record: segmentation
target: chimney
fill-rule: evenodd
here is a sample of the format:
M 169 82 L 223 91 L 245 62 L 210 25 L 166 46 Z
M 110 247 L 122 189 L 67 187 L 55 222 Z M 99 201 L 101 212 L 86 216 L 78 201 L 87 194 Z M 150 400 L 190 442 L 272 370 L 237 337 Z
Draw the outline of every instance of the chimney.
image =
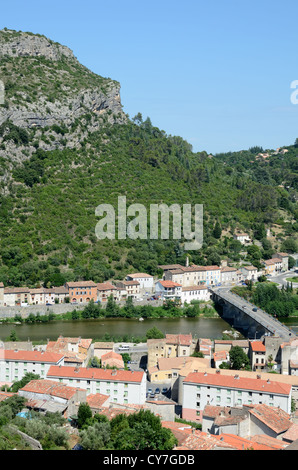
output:
M 220 370 L 218 368 L 216 371 L 216 374 L 220 374 Z
M 234 377 L 234 379 L 239 379 L 239 375 L 237 373 Z
M 257 379 L 261 379 L 261 375 L 257 375 Z
M 186 260 L 186 267 L 189 267 L 189 258 L 187 255 Z

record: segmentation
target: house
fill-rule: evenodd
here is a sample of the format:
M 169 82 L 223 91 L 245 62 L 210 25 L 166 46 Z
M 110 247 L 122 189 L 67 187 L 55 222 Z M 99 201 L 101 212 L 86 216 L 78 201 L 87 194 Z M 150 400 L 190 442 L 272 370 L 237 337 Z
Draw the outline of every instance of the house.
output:
M 235 268 L 227 266 L 221 268 L 221 283 L 224 284 L 233 284 L 238 282 L 238 270 Z
M 192 265 L 190 266 L 181 266 L 178 268 L 172 269 L 165 271 L 164 276 L 164 280 L 171 281 L 181 284 L 182 287 L 186 287 L 194 285 L 202 284 L 206 284 L 206 271 L 203 266 Z
M 121 292 L 125 291 L 127 297 L 131 297 L 134 299 L 139 298 L 140 294 L 140 283 L 136 280 L 132 280 L 130 281 L 115 281 L 114 283 L 117 288 Z M 123 292 L 122 295 L 123 297 Z
M 182 418 L 191 421 L 201 421 L 203 411 L 206 405 L 230 406 L 230 407 L 246 405 L 263 404 L 270 406 L 280 407 L 284 411 L 290 415 L 291 409 L 292 388 L 291 385 L 278 382 L 270 379 L 264 380 L 259 377 L 255 378 L 240 377 L 237 373 L 233 376 L 222 374 L 220 370 L 216 370 L 216 373 L 212 374 L 205 372 L 191 373 L 183 380 L 183 393 Z
M 282 259 L 278 258 L 271 258 L 273 259 L 264 260 L 263 262 L 264 266 L 265 274 L 270 275 L 274 275 L 280 273 L 282 270 Z
M 70 301 L 72 303 L 88 303 L 92 299 L 95 303 L 97 300 L 97 284 L 92 281 L 80 281 L 76 282 L 69 282 L 64 285 L 68 289 Z
M 204 301 L 206 302 L 210 300 L 210 292 L 207 287 L 208 286 L 200 285 L 194 285 L 196 286 L 182 287 L 181 294 L 181 301 L 182 305 L 185 303 L 191 303 L 193 300 Z
M 249 280 L 256 281 L 258 277 L 258 270 L 256 267 L 252 266 L 241 266 L 239 269 L 243 275 L 243 276 L 245 280 Z
M 37 288 L 33 289 L 30 289 L 29 294 L 30 292 L 29 302 L 30 304 L 35 305 L 41 304 L 45 304 L 45 300 L 44 289 L 42 288 Z
M 28 305 L 30 302 L 30 290 L 26 287 L 14 287 L 10 288 L 6 287 L 4 289 L 3 302 L 4 306 L 15 306 Z
M 45 288 L 43 289 L 44 293 L 44 303 L 47 304 L 55 304 L 55 297 L 56 299 L 55 288 L 53 287 L 51 288 Z
M 229 352 L 232 347 L 238 346 L 242 349 L 244 353 L 248 355 L 249 349 L 249 340 L 244 339 L 242 340 L 214 340 L 214 351 L 217 352 L 225 351 Z
M 250 344 L 249 354 L 251 365 L 252 370 L 257 371 L 259 371 L 263 370 L 266 366 L 266 348 L 262 341 L 250 341 L 249 346 Z
M 164 300 L 170 300 L 181 299 L 182 285 L 172 281 L 167 281 L 160 280 L 155 283 L 155 291 L 156 295 L 160 296 Z
M 90 368 L 61 366 L 61 367 L 51 366 L 47 374 L 47 378 L 61 382 L 67 385 L 82 388 L 87 391 L 87 395 L 97 393 L 101 393 L 110 397 L 110 403 L 129 404 L 144 404 L 146 400 L 146 374 L 142 371 L 132 371 L 108 369 Z
M 43 379 L 33 380 L 17 391 L 19 396 L 26 398 L 26 407 L 33 410 L 44 413 L 49 412 L 60 412 L 65 418 L 69 418 L 73 415 L 77 414 L 79 403 L 86 402 L 86 390 L 67 386 L 51 380 Z
M 203 411 L 202 426 L 202 431 L 210 433 L 217 436 L 226 435 L 231 435 L 251 439 L 255 442 L 272 446 L 273 449 L 284 449 L 289 443 L 282 441 L 283 437 L 293 425 L 290 415 L 280 409 L 261 404 L 247 406 L 239 407 L 228 407 L 207 405 Z
M 103 355 L 114 350 L 114 343 L 112 342 L 95 342 L 93 346 L 93 354 L 95 358 L 101 359 L 102 355 Z
M 211 360 L 212 354 L 212 340 L 208 338 L 199 338 L 198 343 L 198 351 L 202 353 L 204 357 L 205 358 L 209 358 L 207 359 Z
M 153 339 L 147 340 L 148 354 L 148 360 L 147 365 L 148 369 L 153 366 L 157 365 L 159 359 L 161 358 L 180 357 L 178 356 L 186 357 L 190 356 L 195 350 L 196 345 L 196 341 L 193 339 L 191 334 L 177 334 L 179 335 L 166 334 L 166 337 L 161 339 Z
M 217 370 L 221 364 L 230 362 L 229 361 L 229 353 L 226 351 L 219 351 L 213 353 L 213 365 Z
M 111 351 L 106 353 L 101 356 L 101 366 L 103 367 L 107 367 L 120 369 L 124 369 L 124 362 L 121 354 L 119 354 L 113 351 Z
M 65 286 L 57 286 L 59 287 L 54 287 L 55 301 L 60 304 L 66 302 L 66 298 L 68 298 L 69 293 L 68 288 L 67 290 Z
M 90 394 L 86 397 L 86 401 L 90 408 L 93 415 L 96 414 L 100 413 L 103 409 L 107 409 L 109 406 L 110 401 L 110 397 L 107 395 L 105 395 L 98 393 L 94 394 Z
M 276 253 L 274 256 L 274 258 L 278 258 L 281 259 L 282 263 L 282 271 L 285 272 L 289 270 L 288 262 L 289 260 L 289 255 L 287 253 L 279 252 L 281 253 Z
M 154 288 L 154 280 L 153 276 L 150 275 L 145 273 L 135 273 L 127 275 L 126 280 L 129 281 L 138 281 L 140 286 L 140 290 L 145 292 L 152 293 Z
M 204 266 L 203 269 L 205 270 L 206 274 L 206 285 L 209 286 L 213 286 L 219 284 L 221 281 L 221 269 L 220 267 L 215 265 L 216 266 Z
M 51 352 L 20 350 L 8 350 L 0 349 L 0 382 L 4 382 L 11 383 L 11 382 L 21 380 L 26 373 L 33 373 L 38 375 L 42 378 L 46 378 L 47 372 L 52 365 L 59 366 L 57 367 L 64 365 L 64 354 Z
M 241 244 L 245 245 L 251 243 L 251 240 L 248 234 L 243 232 L 239 233 L 237 233 L 233 235 L 234 240 L 236 240 L 240 242 Z
M 104 282 L 106 283 L 98 283 L 97 286 L 97 300 L 101 302 L 106 302 L 111 295 L 115 301 L 118 299 L 118 291 L 116 286 L 109 282 Z
M 91 357 L 92 352 L 91 349 L 92 343 L 92 339 L 83 339 L 80 337 L 73 338 L 67 337 L 63 337 L 61 334 L 57 340 L 58 341 L 49 341 L 46 347 L 46 352 L 56 352 L 64 354 L 64 364 L 68 366 L 75 366 L 77 365 L 85 367 L 88 363 Z

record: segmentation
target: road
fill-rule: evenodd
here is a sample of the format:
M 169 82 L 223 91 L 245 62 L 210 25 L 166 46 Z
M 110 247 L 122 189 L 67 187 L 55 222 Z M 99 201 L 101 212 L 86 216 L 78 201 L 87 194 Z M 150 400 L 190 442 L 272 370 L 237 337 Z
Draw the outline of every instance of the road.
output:
M 244 311 L 248 315 L 270 332 L 274 335 L 283 338 L 287 341 L 296 336 L 294 332 L 292 331 L 271 315 L 247 301 L 241 297 L 231 292 L 229 287 L 221 287 L 219 288 L 212 288 L 213 292 L 221 297 L 228 302 L 234 305 L 240 310 Z M 252 310 L 257 307 L 257 311 Z

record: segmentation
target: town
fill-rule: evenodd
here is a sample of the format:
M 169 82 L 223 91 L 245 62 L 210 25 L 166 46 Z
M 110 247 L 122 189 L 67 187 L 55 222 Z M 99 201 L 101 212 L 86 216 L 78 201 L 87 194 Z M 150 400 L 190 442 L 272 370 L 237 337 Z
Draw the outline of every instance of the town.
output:
M 276 335 L 265 335 L 259 339 L 212 339 L 197 337 L 195 333 L 156 335 L 141 344 L 105 342 L 95 342 L 90 338 L 60 336 L 54 341 L 36 345 L 29 341 L 5 341 L 0 344 L 0 403 L 16 395 L 26 400 L 20 415 L 26 416 L 31 410 L 42 414 L 57 413 L 66 419 L 69 432 L 78 436 L 77 424 L 81 406 L 87 406 L 93 416 L 102 416 L 109 420 L 123 414 L 128 416 L 141 410 L 149 411 L 159 418 L 163 428 L 171 430 L 176 440 L 174 450 L 276 450 L 298 448 L 298 341 L 295 335 L 288 341 Z M 256 280 L 261 276 L 270 276 L 288 272 L 288 254 L 278 252 L 274 258 L 265 262 L 261 271 L 252 266 L 243 266 L 238 269 L 227 266 L 209 266 L 181 265 L 162 265 L 163 277 L 157 280 L 145 273 L 129 274 L 125 280 L 97 284 L 91 281 L 70 282 L 63 286 L 51 289 L 14 289 L 2 287 L 2 306 L 64 303 L 67 296 L 69 303 L 86 305 L 91 301 L 105 303 L 110 298 L 119 301 L 130 297 L 136 301 L 145 295 L 166 301 L 175 299 L 187 304 L 195 300 L 209 301 L 211 287 L 230 286 Z M 14 393 L 12 387 L 26 378 L 30 378 Z M 27 438 L 33 448 L 40 448 L 40 442 Z
M 221 266 L 205 266 L 189 265 L 188 257 L 184 266 L 178 264 L 158 266 L 163 272 L 162 279 L 155 279 L 152 275 L 145 273 L 130 273 L 125 280 L 112 280 L 98 284 L 93 281 L 85 281 L 67 282 L 62 286 L 30 288 L 26 287 L 8 287 L 0 282 L 0 307 L 6 307 L 36 305 L 51 305 L 64 303 L 79 304 L 84 304 L 92 301 L 104 304 L 111 296 L 116 301 L 124 301 L 130 297 L 135 300 L 141 300 L 145 298 L 152 298 L 164 300 L 176 299 L 182 304 L 189 303 L 193 300 L 210 300 L 209 288 L 224 285 L 231 286 L 248 281 L 256 281 L 261 276 L 272 276 L 287 272 L 289 265 L 289 253 L 276 253 L 272 259 L 263 261 L 263 268 L 259 269 L 251 265 L 243 265 L 238 268 L 229 266 L 224 260 Z M 244 237 L 244 244 L 246 235 L 240 234 L 236 238 L 240 240 Z

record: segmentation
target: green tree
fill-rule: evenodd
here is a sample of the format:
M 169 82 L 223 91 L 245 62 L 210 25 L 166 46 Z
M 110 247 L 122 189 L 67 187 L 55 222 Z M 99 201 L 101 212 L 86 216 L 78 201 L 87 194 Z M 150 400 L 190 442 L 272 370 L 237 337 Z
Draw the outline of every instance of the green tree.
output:
M 92 419 L 92 412 L 90 407 L 89 404 L 85 403 L 80 403 L 78 411 L 78 420 L 77 420 L 79 429 L 80 428 L 83 428 L 84 426 L 91 417 Z
M 149 339 L 160 339 L 165 337 L 163 333 L 156 327 L 152 327 L 151 329 L 147 330 L 146 334 L 146 338 Z
M 249 359 L 248 357 L 240 346 L 232 346 L 229 353 L 231 368 L 236 370 L 245 369 L 247 370 L 249 367 Z

